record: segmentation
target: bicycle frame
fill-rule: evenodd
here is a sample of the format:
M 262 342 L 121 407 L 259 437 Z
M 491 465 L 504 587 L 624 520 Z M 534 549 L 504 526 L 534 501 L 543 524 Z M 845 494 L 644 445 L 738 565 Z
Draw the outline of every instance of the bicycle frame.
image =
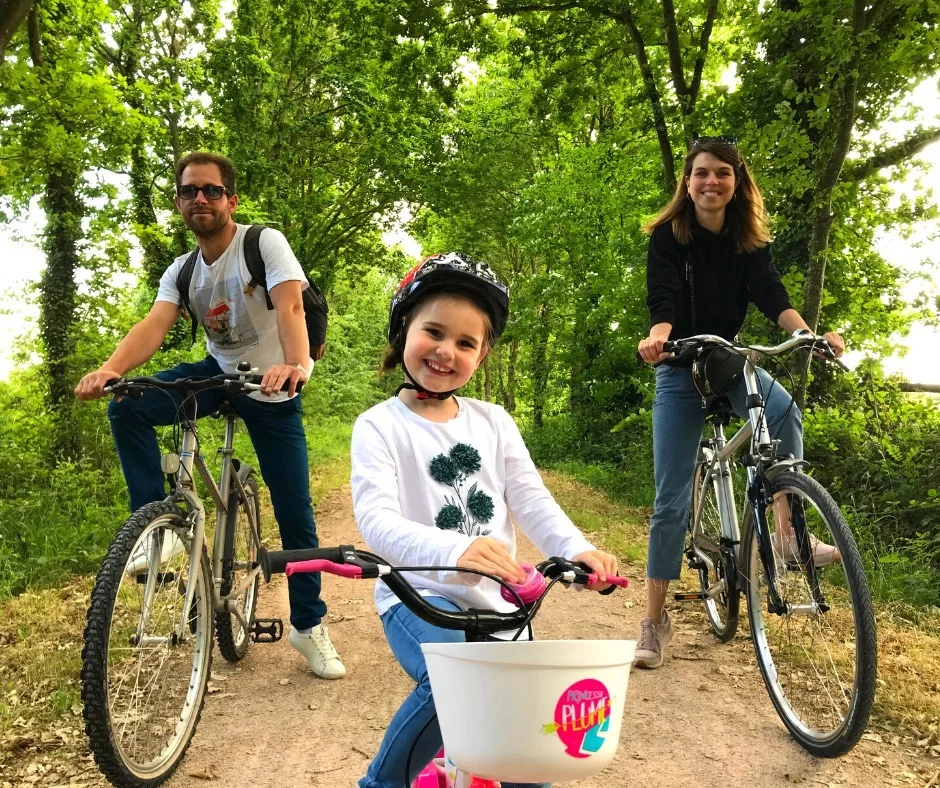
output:
M 210 594 L 215 612 L 234 614 L 247 633 L 249 626 L 236 603 L 239 596 L 247 590 L 261 571 L 260 564 L 253 567 L 247 577 L 224 597 L 221 596 L 223 554 L 226 529 L 234 526 L 234 520 L 230 521 L 229 502 L 223 498 L 221 490 L 231 490 L 234 485 L 241 497 L 247 498 L 246 490 L 234 458 L 235 413 L 225 410 L 225 434 L 223 446 L 218 450 L 222 457 L 220 480 L 218 485 L 198 451 L 199 443 L 195 425 L 196 415 L 196 402 L 190 399 L 186 404 L 180 455 L 164 455 L 162 462 L 164 472 L 171 474 L 175 472 L 175 489 L 169 497 L 186 500 L 191 542 L 189 577 L 197 577 L 205 538 L 205 507 L 195 488 L 194 468 L 203 481 L 217 509 L 216 529 L 212 552 L 211 567 L 213 583 Z M 188 634 L 188 618 L 195 593 L 195 584 L 188 584 L 176 635 L 182 639 Z M 145 631 L 155 581 L 151 572 L 144 593 L 143 611 L 139 625 Z M 252 507 L 246 507 L 246 513 L 251 521 L 250 534 L 260 534 L 260 523 L 253 522 L 255 515 Z M 154 540 L 152 557 L 153 565 L 159 565 L 162 546 Z
M 727 442 L 720 421 L 712 420 L 714 448 L 702 446 L 700 451 L 709 465 L 701 485 L 712 484 L 719 504 L 723 537 L 734 548 L 737 566 L 742 566 L 740 530 L 733 486 L 732 467 L 733 458 L 747 445 L 751 451 L 744 458 L 747 476 L 747 498 L 755 523 L 761 560 L 768 578 L 770 610 L 774 612 L 786 612 L 776 589 L 776 566 L 771 557 L 772 553 L 765 508 L 773 502 L 768 483 L 768 471 L 772 468 L 784 468 L 802 464 L 802 461 L 778 459 L 775 454 L 776 445 L 780 442 L 772 440 L 765 416 L 765 402 L 754 362 L 754 354 L 748 354 L 748 361 L 743 369 L 748 417 L 743 425 Z M 711 572 L 715 571 L 713 557 L 697 547 L 693 540 L 692 549 L 699 560 L 705 562 Z M 818 604 L 824 605 L 811 560 L 807 569 Z M 805 540 L 804 522 L 794 522 L 798 543 L 802 544 Z M 706 495 L 699 495 L 694 522 L 699 523 Z M 722 592 L 721 583 L 717 583 L 706 592 L 711 599 Z

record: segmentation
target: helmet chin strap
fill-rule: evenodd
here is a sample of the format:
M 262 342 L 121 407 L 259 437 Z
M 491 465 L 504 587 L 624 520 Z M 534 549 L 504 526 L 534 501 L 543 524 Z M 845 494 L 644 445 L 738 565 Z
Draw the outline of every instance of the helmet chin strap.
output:
M 401 384 L 396 391 L 396 395 L 403 390 L 407 389 L 416 391 L 416 395 L 417 399 L 422 400 L 430 399 L 445 400 L 453 396 L 456 389 L 444 392 L 432 392 L 419 385 L 402 361 L 401 366 L 410 382 Z

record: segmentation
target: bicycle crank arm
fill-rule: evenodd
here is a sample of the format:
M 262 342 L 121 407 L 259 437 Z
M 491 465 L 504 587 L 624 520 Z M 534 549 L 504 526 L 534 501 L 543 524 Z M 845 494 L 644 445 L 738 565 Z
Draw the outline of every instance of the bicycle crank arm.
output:
M 261 566 L 256 564 L 249 575 L 234 589 L 227 595 L 216 602 L 215 609 L 216 613 L 226 612 L 235 614 L 236 612 L 234 605 L 239 597 L 248 590 L 253 583 L 256 577 L 261 571 Z M 247 627 L 246 622 L 240 621 L 243 626 Z

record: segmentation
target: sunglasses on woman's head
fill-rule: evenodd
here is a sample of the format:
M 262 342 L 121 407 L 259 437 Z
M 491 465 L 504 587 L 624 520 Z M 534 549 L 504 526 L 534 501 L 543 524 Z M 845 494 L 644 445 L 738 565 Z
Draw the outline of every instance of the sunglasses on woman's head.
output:
M 201 191 L 207 200 L 218 200 L 228 192 L 226 188 L 218 185 L 209 184 L 204 186 L 186 185 L 182 185 L 178 187 L 177 193 L 180 198 L 184 200 L 192 200 L 196 198 L 197 194 Z
M 717 136 L 700 136 L 692 140 L 692 147 L 711 142 L 719 142 L 734 146 L 738 145 L 736 136 L 728 135 L 719 135 Z

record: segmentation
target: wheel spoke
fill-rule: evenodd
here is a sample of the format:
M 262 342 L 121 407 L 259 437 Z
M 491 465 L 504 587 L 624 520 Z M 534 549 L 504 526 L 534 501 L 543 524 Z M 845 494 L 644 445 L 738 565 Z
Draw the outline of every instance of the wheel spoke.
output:
M 876 667 L 874 622 L 869 594 L 856 545 L 836 505 L 815 481 L 797 472 L 780 479 L 774 492 L 786 498 L 766 508 L 777 594 L 785 608 L 783 612 L 770 612 L 768 576 L 760 559 L 752 522 L 747 531 L 748 607 L 756 653 L 771 699 L 791 733 L 810 751 L 821 755 L 840 755 L 856 743 L 866 724 L 873 697 Z M 798 531 L 802 522 L 809 542 L 809 561 L 814 560 L 816 541 L 837 547 L 841 558 L 814 569 L 800 555 Z M 814 594 L 813 577 L 820 596 Z M 824 599 L 827 610 L 818 603 Z
M 693 504 L 691 510 L 693 541 L 693 548 L 697 548 L 693 560 L 699 562 L 698 574 L 701 591 L 709 596 L 703 602 L 713 631 L 718 638 L 724 641 L 730 640 L 735 635 L 738 619 L 739 597 L 733 580 L 735 573 L 726 556 L 720 552 L 723 538 L 722 520 L 715 488 L 710 479 L 705 479 L 709 467 L 704 463 L 699 463 L 693 478 Z
M 211 658 L 212 624 L 208 567 L 204 554 L 196 564 L 197 574 L 190 577 L 189 537 L 181 512 L 170 502 L 158 502 L 139 511 L 118 531 L 95 583 L 86 630 L 82 672 L 84 711 L 91 748 L 100 769 L 115 784 L 138 784 L 139 780 L 162 781 L 177 767 L 190 742 L 202 708 Z M 187 587 L 193 589 L 194 632 L 178 636 Z

